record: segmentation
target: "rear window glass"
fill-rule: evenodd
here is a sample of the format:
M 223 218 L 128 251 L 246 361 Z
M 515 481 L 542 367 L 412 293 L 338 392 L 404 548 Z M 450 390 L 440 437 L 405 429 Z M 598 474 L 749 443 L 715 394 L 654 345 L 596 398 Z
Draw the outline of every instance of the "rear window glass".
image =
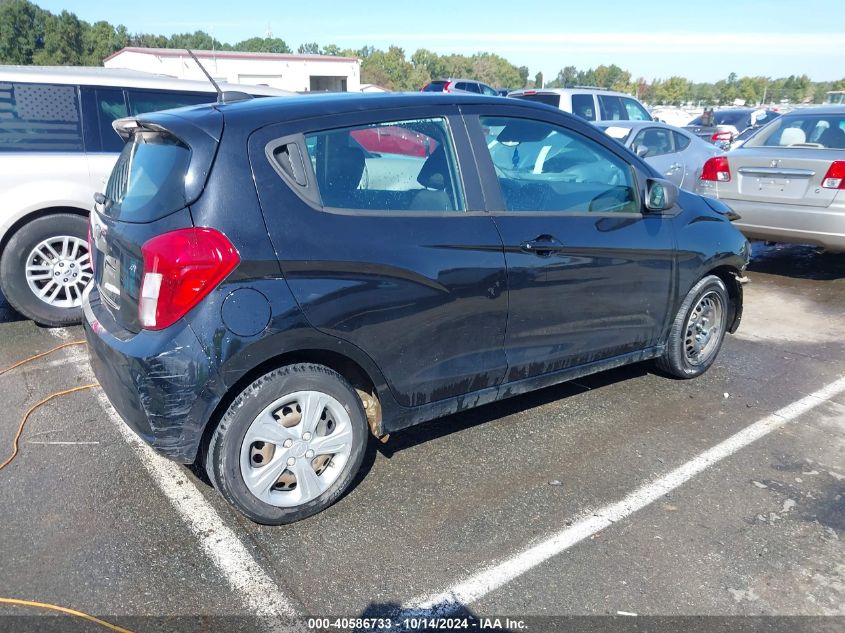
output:
M 83 144 L 78 92 L 76 86 L 0 82 L 0 152 L 83 152 Z
M 133 141 L 125 145 L 111 174 L 104 194 L 108 200 L 103 211 L 112 218 L 128 222 L 151 222 L 186 206 L 185 178 L 191 159 L 191 150 L 172 135 L 155 132 L 139 132 L 134 135 Z
M 424 92 L 442 92 L 447 82 L 441 81 L 433 81 L 426 85 L 423 89 Z
M 795 146 L 804 148 L 827 149 L 845 149 L 845 114 L 825 115 L 796 114 L 783 116 L 776 119 L 753 136 L 745 143 L 746 147 L 762 146 L 783 147 Z
M 539 102 L 556 107 L 560 107 L 560 95 L 552 93 L 537 93 L 535 94 L 530 94 L 514 95 L 515 98 Z

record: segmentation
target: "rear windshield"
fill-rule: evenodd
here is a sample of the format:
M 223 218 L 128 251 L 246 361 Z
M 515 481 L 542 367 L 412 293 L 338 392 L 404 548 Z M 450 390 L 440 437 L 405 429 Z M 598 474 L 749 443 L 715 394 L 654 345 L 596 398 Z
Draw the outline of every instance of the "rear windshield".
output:
M 736 127 L 742 127 L 743 130 L 748 126 L 743 123 L 747 120 L 750 125 L 750 113 L 746 112 L 726 111 L 716 111 L 714 113 L 715 125 L 730 125 Z M 689 125 L 702 125 L 702 117 L 700 116 L 691 121 Z
M 825 115 L 817 114 L 795 114 L 780 116 L 747 141 L 743 147 L 765 146 L 770 147 L 793 147 L 823 149 L 834 149 L 845 150 L 845 113 Z
M 112 172 L 105 191 L 107 202 L 103 212 L 115 219 L 128 222 L 151 222 L 186 206 L 185 179 L 191 157 L 191 150 L 170 134 L 157 132 L 138 132 L 124 147 Z
M 445 86 L 449 82 L 441 81 L 432 81 L 423 88 L 423 91 L 428 92 L 442 92 Z
M 517 98 L 531 101 L 535 101 L 556 107 L 560 107 L 560 95 L 552 93 L 538 93 L 534 94 L 513 95 Z

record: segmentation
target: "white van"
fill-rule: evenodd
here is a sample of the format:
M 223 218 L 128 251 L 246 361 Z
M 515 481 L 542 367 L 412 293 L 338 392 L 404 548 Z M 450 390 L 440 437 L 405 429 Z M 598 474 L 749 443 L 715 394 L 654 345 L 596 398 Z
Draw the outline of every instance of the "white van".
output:
M 216 93 L 210 82 L 181 80 L 137 71 L 88 67 L 0 66 L 0 219 L 0 289 L 11 306 L 26 317 L 46 326 L 60 326 L 80 321 L 82 291 L 92 275 L 87 243 L 88 217 L 95 192 L 101 191 L 124 143 L 110 125 L 115 119 L 147 112 L 216 101 Z M 255 96 L 288 95 L 293 93 L 260 86 L 240 86 L 221 84 L 221 90 L 239 90 Z
M 530 89 L 511 91 L 508 96 L 547 104 L 578 116 L 589 121 L 638 120 L 650 121 L 652 118 L 644 106 L 636 99 L 626 94 L 598 88 L 576 88 L 559 89 Z

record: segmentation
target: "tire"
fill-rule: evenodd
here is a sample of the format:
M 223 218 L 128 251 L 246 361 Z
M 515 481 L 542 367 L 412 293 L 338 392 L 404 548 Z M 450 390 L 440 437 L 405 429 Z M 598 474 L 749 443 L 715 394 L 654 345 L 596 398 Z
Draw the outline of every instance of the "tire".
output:
M 88 222 L 85 217 L 67 213 L 62 213 L 36 218 L 18 229 L 7 243 L 0 259 L 0 286 L 7 300 L 16 311 L 39 324 L 50 327 L 59 327 L 80 323 L 82 314 L 81 301 L 83 287 L 92 277 L 87 241 Z M 36 293 L 37 288 L 46 291 L 45 299 L 40 298 Z M 27 266 L 34 267 L 28 273 Z
M 658 367 L 668 374 L 682 379 L 694 378 L 704 373 L 715 361 L 725 336 L 727 320 L 730 305 L 728 293 L 723 281 L 715 275 L 708 275 L 703 278 L 691 289 L 682 303 L 670 329 L 665 352 L 657 361 Z
M 205 456 L 205 465 L 209 479 L 228 502 L 253 521 L 267 525 L 288 524 L 318 513 L 335 502 L 351 484 L 362 463 L 368 438 L 368 426 L 361 402 L 353 387 L 338 373 L 324 366 L 312 364 L 295 364 L 271 371 L 253 382 L 238 395 L 226 411 L 212 435 Z

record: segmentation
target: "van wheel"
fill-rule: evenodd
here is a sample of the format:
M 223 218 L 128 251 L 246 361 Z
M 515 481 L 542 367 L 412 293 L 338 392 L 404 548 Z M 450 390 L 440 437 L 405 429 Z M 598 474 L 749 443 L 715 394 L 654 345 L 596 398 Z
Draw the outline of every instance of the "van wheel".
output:
M 699 281 L 690 291 L 682 303 L 671 327 L 664 355 L 657 360 L 658 367 L 667 373 L 680 378 L 692 378 L 703 374 L 713 363 L 720 349 L 725 336 L 729 299 L 726 287 L 721 279 L 714 275 L 708 275 Z
M 360 399 L 351 385 L 335 371 L 321 365 L 295 364 L 272 371 L 258 379 L 241 392 L 229 407 L 211 437 L 205 459 L 209 478 L 227 500 L 251 520 L 268 525 L 280 525 L 300 520 L 323 510 L 336 501 L 350 485 L 362 462 L 368 435 L 366 418 Z
M 27 223 L 14 234 L 6 245 L 0 260 L 0 286 L 7 300 L 15 310 L 39 324 L 51 327 L 71 325 L 80 322 L 83 290 L 93 277 L 87 242 L 88 223 L 85 217 L 64 213 L 40 217 Z

